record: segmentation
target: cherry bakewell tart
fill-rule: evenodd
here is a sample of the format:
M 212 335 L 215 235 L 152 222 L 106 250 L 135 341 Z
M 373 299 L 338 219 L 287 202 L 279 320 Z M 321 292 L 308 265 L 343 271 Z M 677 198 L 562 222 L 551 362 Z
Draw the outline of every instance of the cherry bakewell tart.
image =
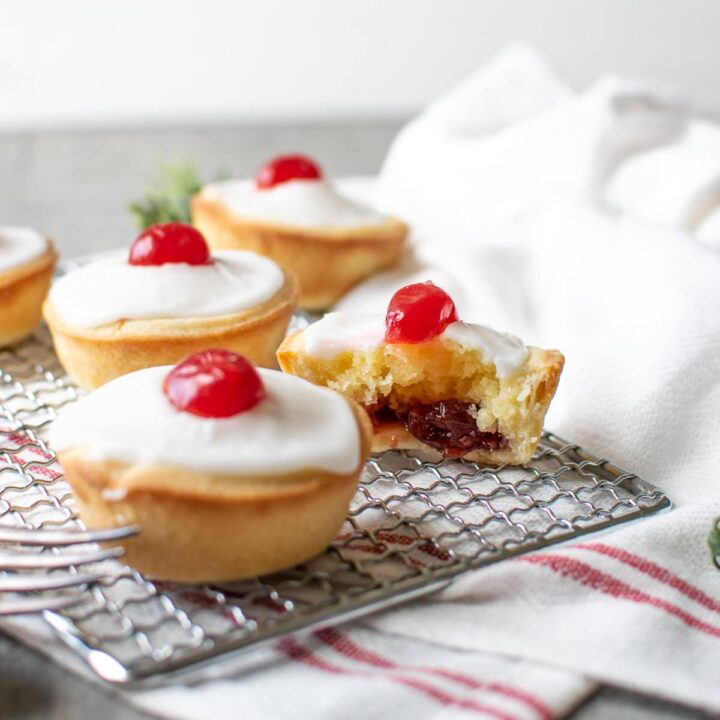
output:
M 340 529 L 370 449 L 372 426 L 359 405 L 337 393 L 275 370 L 256 369 L 243 357 L 226 350 L 211 349 L 194 354 L 176 366 L 148 368 L 117 378 L 62 411 L 50 428 L 49 443 L 55 450 L 74 491 L 82 519 L 90 529 L 136 524 L 140 529 L 139 535 L 124 542 L 127 563 L 152 577 L 189 582 L 221 581 L 252 577 L 301 563 L 323 550 Z
M 48 290 L 57 258 L 56 252 L 48 239 L 30 228 L 22 227 L 0 227 L 0 347 L 11 344 L 22 339 L 33 332 L 40 322 L 41 316 L 41 307 Z
M 254 364 L 276 368 L 274 353 L 285 334 L 297 302 L 297 289 L 294 277 L 267 258 L 246 251 L 228 250 L 211 253 L 202 235 L 193 227 L 178 222 L 151 226 L 137 237 L 128 254 L 116 253 L 103 257 L 60 278 L 53 284 L 43 310 L 60 361 L 71 377 L 82 387 L 92 389 L 120 375 L 143 368 L 174 363 L 193 352 L 213 345 L 244 353 Z
M 357 282 L 378 270 L 394 265 L 403 251 L 408 229 L 404 222 L 346 198 L 324 179 L 322 171 L 314 161 L 304 156 L 289 155 L 275 158 L 259 170 L 254 181 L 228 180 L 207 186 L 191 200 L 193 224 L 203 232 L 213 249 L 236 248 L 255 251 L 268 257 L 296 273 L 300 286 L 300 307 L 307 309 L 323 309 L 329 307 Z
M 373 452 L 394 448 L 436 450 L 448 457 L 457 457 L 488 464 L 521 464 L 530 460 L 540 439 L 544 418 L 555 391 L 565 361 L 561 352 L 525 346 L 518 338 L 481 326 L 459 322 L 453 301 L 443 290 L 430 283 L 418 283 L 401 288 L 391 299 L 386 316 L 330 313 L 321 320 L 287 338 L 277 351 L 282 370 L 341 392 L 361 404 L 368 411 L 375 428 Z

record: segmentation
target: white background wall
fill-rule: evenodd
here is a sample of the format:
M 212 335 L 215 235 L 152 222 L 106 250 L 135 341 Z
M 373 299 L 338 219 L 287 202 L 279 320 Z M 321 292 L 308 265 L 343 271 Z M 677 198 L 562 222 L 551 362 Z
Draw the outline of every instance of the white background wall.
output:
M 397 116 L 410 113 L 476 67 L 508 42 L 520 39 L 534 43 L 572 84 L 581 87 L 605 70 L 651 76 L 679 87 L 709 109 L 720 109 L 720 1 L 709 0 L 194 0 L 0 0 L 0 128 L 172 124 L 268 119 L 312 119 Z

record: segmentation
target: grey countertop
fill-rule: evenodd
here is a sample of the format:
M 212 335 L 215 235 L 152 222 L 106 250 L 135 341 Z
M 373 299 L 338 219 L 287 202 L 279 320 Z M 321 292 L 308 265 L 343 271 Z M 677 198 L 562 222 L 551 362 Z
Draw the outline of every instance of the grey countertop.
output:
M 0 225 L 29 224 L 55 238 L 62 254 L 67 257 L 130 244 L 137 231 L 126 206 L 129 201 L 143 195 L 163 164 L 185 162 L 195 165 L 204 179 L 211 179 L 222 171 L 238 176 L 251 176 L 260 165 L 272 155 L 290 151 L 302 151 L 314 156 L 331 176 L 377 173 L 398 124 L 361 124 L 245 127 L 241 129 L 214 128 L 159 131 L 140 131 L 16 134 L 0 135 Z
M 375 174 L 400 123 L 360 123 L 271 125 L 230 128 L 212 128 L 0 134 L 0 225 L 28 224 L 36 227 L 54 238 L 62 255 L 69 257 L 129 244 L 136 231 L 126 203 L 142 194 L 162 163 L 191 162 L 208 179 L 222 170 L 248 177 L 267 158 L 280 152 L 303 151 L 317 158 L 330 175 Z M 48 660 L 0 634 L 0 718 L 31 720 L 61 720 L 102 717 L 106 720 L 139 720 L 147 716 L 132 709 L 108 693 L 52 665 Z M 573 720 L 648 720 L 652 718 L 694 720 L 711 716 L 612 688 L 604 688 L 574 713 Z

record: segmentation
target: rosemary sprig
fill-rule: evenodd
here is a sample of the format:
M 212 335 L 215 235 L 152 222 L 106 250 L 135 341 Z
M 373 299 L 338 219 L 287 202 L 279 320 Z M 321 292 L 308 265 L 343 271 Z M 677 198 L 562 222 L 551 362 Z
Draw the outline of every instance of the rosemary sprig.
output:
M 714 520 L 712 529 L 707 538 L 708 545 L 714 562 L 720 569 L 720 516 Z
M 201 189 L 203 182 L 196 168 L 191 165 L 174 164 L 161 166 L 157 181 L 148 191 L 143 198 L 129 203 L 128 209 L 135 218 L 140 229 L 144 229 L 150 225 L 174 221 L 191 223 L 189 198 Z

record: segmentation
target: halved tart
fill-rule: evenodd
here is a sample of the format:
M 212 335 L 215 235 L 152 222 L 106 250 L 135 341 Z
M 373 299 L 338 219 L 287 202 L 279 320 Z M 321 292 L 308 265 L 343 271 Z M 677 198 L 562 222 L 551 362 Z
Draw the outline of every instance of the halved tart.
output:
M 278 351 L 278 359 L 283 370 L 345 394 L 365 408 L 374 424 L 373 452 L 394 448 L 435 450 L 447 457 L 459 457 L 487 464 L 521 464 L 530 460 L 540 439 L 544 418 L 559 382 L 565 358 L 559 351 L 526 346 L 517 337 L 483 326 L 459 322 L 451 298 L 429 282 L 405 287 L 393 297 L 387 316 L 334 313 L 285 339 Z

